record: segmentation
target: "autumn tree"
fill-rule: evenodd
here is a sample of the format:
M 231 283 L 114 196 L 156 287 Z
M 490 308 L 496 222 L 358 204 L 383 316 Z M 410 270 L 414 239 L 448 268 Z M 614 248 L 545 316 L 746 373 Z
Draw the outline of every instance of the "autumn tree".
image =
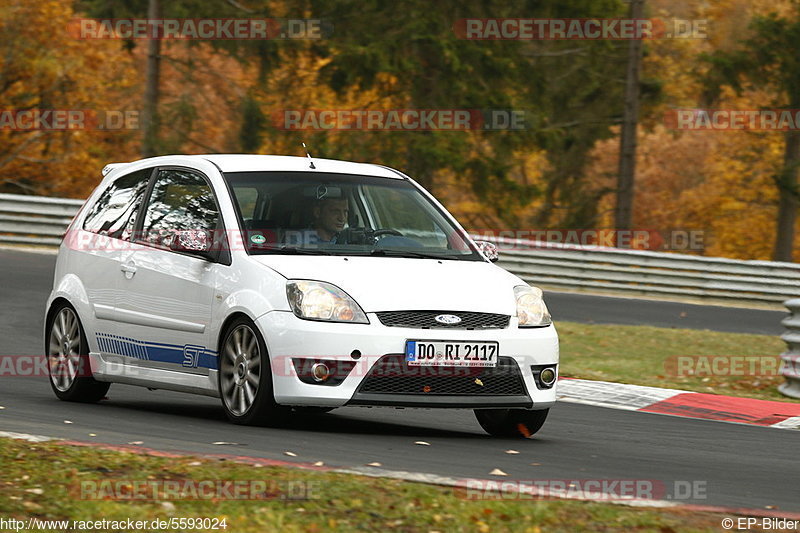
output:
M 718 99 L 722 87 L 730 86 L 739 94 L 749 88 L 764 88 L 776 95 L 771 105 L 792 110 L 800 109 L 800 57 L 797 53 L 800 43 L 800 7 L 796 6 L 795 12 L 788 16 L 773 14 L 755 16 L 751 24 L 751 36 L 741 41 L 740 46 L 732 51 L 717 51 L 705 57 L 711 67 L 705 78 L 705 101 L 711 103 Z M 791 261 L 800 194 L 798 187 L 798 171 L 800 167 L 800 130 L 796 127 L 786 130 L 782 166 L 773 178 L 779 192 L 778 209 L 773 257 L 777 261 Z
M 85 110 L 92 112 L 129 109 L 128 102 L 135 91 L 136 79 L 132 64 L 116 43 L 90 41 L 77 39 L 70 31 L 70 21 L 76 16 L 69 4 L 58 0 L 13 0 L 0 5 L 0 107 L 4 111 L 20 110 Z M 44 127 L 16 129 L 5 127 L 0 130 L 0 191 L 84 197 L 100 177 L 99 170 L 112 158 L 135 156 L 130 144 L 137 133 L 133 130 L 100 131 L 84 128 L 61 130 Z
M 436 178 L 445 172 L 457 176 L 462 185 L 470 188 L 506 225 L 550 221 L 555 217 L 569 225 L 579 225 L 591 218 L 595 202 L 583 194 L 584 158 L 597 139 L 610 135 L 609 126 L 619 119 L 624 50 L 619 44 L 606 41 L 474 41 L 459 39 L 452 29 L 459 19 L 534 16 L 542 18 L 617 17 L 625 12 L 624 3 L 616 0 L 583 0 L 566 5 L 558 1 L 529 2 L 513 5 L 494 0 L 481 3 L 411 1 L 400 3 L 373 1 L 334 0 L 309 2 L 310 17 L 333 21 L 334 31 L 332 37 L 312 44 L 308 50 L 322 62 L 318 78 L 344 101 L 354 92 L 374 95 L 360 100 L 375 109 L 378 105 L 422 109 L 517 109 L 525 112 L 526 130 L 458 132 L 438 131 L 350 131 L 343 135 L 321 132 L 305 134 L 318 154 L 342 158 L 378 161 L 404 169 L 428 187 L 436 188 Z M 526 181 L 522 166 L 527 154 L 545 150 L 549 159 L 542 182 Z M 298 139 L 298 133 L 283 134 Z
M 143 81 L 142 104 L 143 118 L 141 156 L 148 157 L 181 150 L 192 151 L 204 146 L 204 151 L 216 151 L 222 147 L 192 135 L 204 100 L 214 99 L 207 87 L 198 87 L 203 74 L 208 74 L 208 63 L 212 62 L 219 68 L 221 58 L 226 67 L 236 72 L 238 66 L 224 60 L 232 58 L 244 64 L 256 65 L 261 81 L 277 64 L 277 42 L 273 40 L 210 40 L 162 41 L 158 39 L 120 41 L 117 45 L 130 51 L 146 49 L 146 57 L 142 62 Z M 104 19 L 171 19 L 194 18 L 224 19 L 265 18 L 274 17 L 277 9 L 272 1 L 256 0 L 244 3 L 233 0 L 209 2 L 205 0 L 78 0 L 77 5 L 89 16 Z M 254 105 L 252 94 L 243 87 L 233 108 L 237 110 L 234 127 L 240 127 L 241 148 L 235 146 L 233 151 L 242 150 L 251 151 L 255 148 L 253 139 L 262 137 L 263 118 L 259 119 L 260 112 Z M 169 85 L 173 87 L 182 84 L 193 98 L 163 99 L 163 93 Z M 221 70 L 216 74 L 224 86 L 237 80 L 226 79 L 227 70 Z

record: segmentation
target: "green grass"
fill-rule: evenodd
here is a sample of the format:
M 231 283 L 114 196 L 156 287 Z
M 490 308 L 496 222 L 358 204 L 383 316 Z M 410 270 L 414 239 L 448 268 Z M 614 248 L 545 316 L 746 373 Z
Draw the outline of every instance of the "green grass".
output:
M 644 326 L 594 325 L 559 322 L 557 325 L 561 350 L 561 376 L 671 388 L 768 400 L 795 401 L 780 394 L 776 387 L 785 380 L 782 376 L 741 376 L 709 375 L 679 376 L 675 365 L 677 356 L 761 356 L 766 369 L 771 364 L 779 368 L 779 354 L 787 349 L 785 343 L 777 336 L 726 333 L 703 330 L 675 329 Z
M 73 520 L 152 520 L 156 518 L 187 517 L 226 518 L 227 532 L 397 531 L 401 532 L 500 531 L 545 532 L 606 531 L 718 531 L 722 515 L 681 510 L 658 510 L 607 504 L 567 501 L 467 501 L 452 489 L 415 483 L 281 467 L 257 467 L 225 461 L 187 457 L 167 458 L 94 448 L 0 439 L 0 518 L 29 518 Z M 82 481 L 123 480 L 264 480 L 274 483 L 305 483 L 312 488 L 312 498 L 300 501 L 285 500 L 249 501 L 224 499 L 213 501 L 143 501 L 88 500 L 80 498 Z

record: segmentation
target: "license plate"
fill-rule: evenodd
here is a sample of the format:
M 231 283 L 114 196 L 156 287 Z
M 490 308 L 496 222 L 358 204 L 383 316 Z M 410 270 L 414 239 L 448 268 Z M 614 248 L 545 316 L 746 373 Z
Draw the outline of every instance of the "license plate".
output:
M 406 344 L 406 360 L 409 366 L 448 366 L 471 367 L 492 367 L 496 366 L 499 353 L 499 346 L 497 342 L 479 341 L 467 342 L 408 340 Z

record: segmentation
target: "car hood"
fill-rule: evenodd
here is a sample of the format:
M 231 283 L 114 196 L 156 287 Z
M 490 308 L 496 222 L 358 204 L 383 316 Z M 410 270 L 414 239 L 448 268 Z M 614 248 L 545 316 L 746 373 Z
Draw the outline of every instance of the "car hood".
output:
M 516 311 L 513 287 L 523 283 L 519 278 L 491 263 L 475 261 L 368 257 L 259 255 L 252 258 L 289 279 L 303 279 L 323 281 L 334 284 L 349 294 L 367 312 L 398 310 L 419 310 L 488 312 L 515 315 Z

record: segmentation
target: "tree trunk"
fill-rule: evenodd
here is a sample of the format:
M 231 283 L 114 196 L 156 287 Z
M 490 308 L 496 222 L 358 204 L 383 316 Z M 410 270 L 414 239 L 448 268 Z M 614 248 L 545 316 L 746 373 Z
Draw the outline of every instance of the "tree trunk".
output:
M 157 142 L 159 126 L 158 121 L 158 110 L 160 67 L 160 39 L 151 37 L 148 42 L 148 51 L 146 69 L 146 83 L 142 121 L 143 133 L 142 157 L 151 157 L 158 154 Z M 148 11 L 148 19 L 153 20 L 161 18 L 160 0 L 149 0 Z
M 629 46 L 628 59 L 624 95 L 624 106 L 620 145 L 619 170 L 617 184 L 617 200 L 615 214 L 615 227 L 618 231 L 631 229 L 634 192 L 636 145 L 636 133 L 638 117 L 639 91 L 639 77 L 642 52 L 642 39 L 631 39 Z M 643 18 L 644 0 L 630 0 L 630 19 L 639 19 Z
M 800 132 L 790 129 L 786 134 L 784 158 L 784 164 L 778 184 L 780 198 L 776 228 L 776 237 L 773 257 L 774 261 L 784 261 L 791 262 L 793 258 L 793 247 L 798 207 L 798 168 L 800 164 Z

